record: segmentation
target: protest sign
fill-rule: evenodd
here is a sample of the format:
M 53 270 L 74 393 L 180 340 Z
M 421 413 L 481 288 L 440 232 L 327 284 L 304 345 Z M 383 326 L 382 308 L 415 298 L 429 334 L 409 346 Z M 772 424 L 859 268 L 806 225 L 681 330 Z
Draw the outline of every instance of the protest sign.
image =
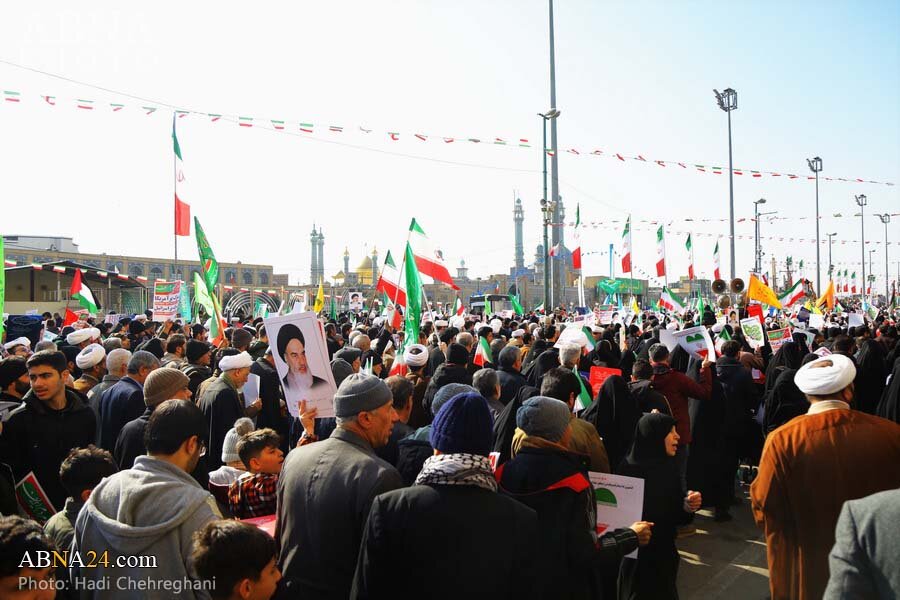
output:
M 773 354 L 779 350 L 786 342 L 792 341 L 791 328 L 784 328 L 782 329 L 768 331 L 767 334 L 768 338 Z
M 18 504 L 21 510 L 31 518 L 42 525 L 47 521 L 57 512 L 33 472 L 30 472 L 16 484 L 15 491 Z
M 674 350 L 678 345 L 678 344 L 674 336 L 674 330 L 664 329 L 661 328 L 659 331 L 660 342 L 667 347 L 670 352 Z
M 740 325 L 744 335 L 748 342 L 754 349 L 761 347 L 765 344 L 765 334 L 762 326 L 758 319 L 753 317 L 740 320 Z
M 864 325 L 864 317 L 863 313 L 856 312 L 848 314 L 848 327 L 855 327 Z
M 589 380 L 592 390 L 593 396 L 596 397 L 602 385 L 606 379 L 613 375 L 617 375 L 621 376 L 622 372 L 620 369 L 595 366 L 592 366 L 590 370 Z
M 245 407 L 252 405 L 259 398 L 260 376 L 256 374 L 250 373 L 248 378 L 242 389 Z
M 762 325 L 764 323 L 764 319 L 762 309 L 762 305 L 753 303 L 747 306 L 747 311 L 748 317 L 756 317 Z
M 267 333 L 273 348 L 273 357 L 278 376 L 281 381 L 288 410 L 292 416 L 299 417 L 300 400 L 307 400 L 309 408 L 318 408 L 318 418 L 335 416 L 332 400 L 336 391 L 336 387 L 330 366 L 324 331 L 315 314 L 311 312 L 303 312 L 263 319 Z
M 599 306 L 595 312 L 596 320 L 603 325 L 608 325 L 612 323 L 614 313 L 616 312 L 616 306 L 611 304 L 605 304 Z
M 355 312 L 360 312 L 363 308 L 364 302 L 364 298 L 361 292 L 355 291 L 349 293 L 349 310 Z
M 180 282 L 161 282 L 157 281 L 154 285 L 153 306 L 152 304 L 153 320 L 159 322 L 164 322 L 168 320 L 174 320 L 179 311 L 179 307 L 181 300 L 181 287 Z
M 596 530 L 598 537 L 609 531 L 629 527 L 634 523 L 642 520 L 644 485 L 644 479 L 604 473 L 589 472 L 589 478 L 594 491 L 594 496 L 596 504 Z M 637 550 L 624 556 L 630 558 L 637 558 Z
M 706 360 L 715 360 L 715 348 L 707 330 L 702 325 L 678 331 L 673 332 L 676 343 L 683 348 L 693 357 Z
M 190 293 L 186 284 L 179 282 L 180 286 L 180 298 L 178 312 L 183 319 L 183 322 L 188 323 L 192 322 L 191 302 Z
M 820 331 L 824 328 L 824 315 L 818 314 L 810 314 L 809 319 L 808 326 L 812 329 L 816 329 Z
M 117 324 L 121 319 L 128 315 L 123 314 L 115 313 L 113 314 L 107 314 L 104 319 L 104 322 L 113 325 Z

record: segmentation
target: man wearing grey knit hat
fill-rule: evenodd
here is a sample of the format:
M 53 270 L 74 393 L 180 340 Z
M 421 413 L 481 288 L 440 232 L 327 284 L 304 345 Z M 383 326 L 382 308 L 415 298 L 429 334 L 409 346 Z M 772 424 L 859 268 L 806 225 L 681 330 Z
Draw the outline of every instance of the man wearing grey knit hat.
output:
M 337 426 L 327 440 L 311 443 L 308 437 L 300 441 L 301 447 L 290 452 L 284 462 L 279 482 L 276 519 L 281 551 L 279 565 L 285 578 L 297 584 L 296 595 L 329 598 L 348 598 L 361 538 L 372 501 L 378 494 L 402 487 L 402 481 L 396 469 L 375 454 L 373 448 L 387 444 L 393 424 L 398 418 L 393 408 L 392 393 L 383 380 L 370 375 L 354 373 L 344 379 L 333 398 Z
M 146 453 L 146 448 L 144 444 L 144 432 L 151 414 L 157 406 L 166 400 L 172 399 L 187 400 L 191 399 L 191 393 L 188 387 L 190 379 L 183 373 L 173 368 L 162 368 L 151 371 L 144 383 L 144 400 L 147 408 L 142 415 L 126 424 L 119 433 L 114 448 L 113 455 L 120 470 L 132 468 L 135 458 Z

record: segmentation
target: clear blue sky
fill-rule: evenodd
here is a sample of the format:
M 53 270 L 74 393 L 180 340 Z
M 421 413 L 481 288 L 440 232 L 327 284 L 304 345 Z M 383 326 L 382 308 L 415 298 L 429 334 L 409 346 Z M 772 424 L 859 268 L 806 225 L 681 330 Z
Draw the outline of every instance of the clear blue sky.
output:
M 476 275 L 506 271 L 512 260 L 512 196 L 516 189 L 526 206 L 526 259 L 530 261 L 540 237 L 538 202 L 541 196 L 539 111 L 549 107 L 546 1 L 449 2 L 271 3 L 250 7 L 244 3 L 27 3 L 3 7 L 0 22 L 0 58 L 137 95 L 203 111 L 252 115 L 317 124 L 313 139 L 191 118 L 178 121 L 192 197 L 187 197 L 221 260 L 270 263 L 296 280 L 308 278 L 309 254 L 306 236 L 314 221 L 325 229 L 327 274 L 339 271 L 345 245 L 357 264 L 367 246 L 400 251 L 410 217 L 417 217 L 454 266 L 463 257 Z M 734 162 L 737 167 L 807 174 L 805 158 L 820 154 L 827 175 L 900 182 L 900 8 L 896 2 L 599 2 L 560 0 L 556 6 L 560 146 L 727 167 L 726 119 L 716 106 L 711 88 L 735 87 L 740 97 L 734 120 Z M 161 112 L 149 118 L 135 107 L 141 102 L 0 65 L 0 88 L 22 91 L 25 102 L 1 105 L 0 194 L 6 207 L 4 233 L 73 235 L 85 251 L 171 256 L 171 120 Z M 560 153 L 560 180 L 569 221 L 580 201 L 583 221 L 657 219 L 675 222 L 669 230 L 727 235 L 727 223 L 684 225 L 683 218 L 727 218 L 727 177 Z M 838 231 L 840 241 L 860 238 L 852 194 L 868 195 L 867 212 L 900 212 L 898 187 L 823 182 L 820 188 L 821 214 L 846 216 L 825 221 L 821 232 Z M 753 199 L 768 198 L 766 208 L 786 217 L 811 216 L 815 196 L 811 182 L 744 178 L 735 179 L 736 216 L 751 216 Z M 435 135 L 532 140 L 531 150 L 414 140 L 417 131 Z M 122 112 L 76 110 L 71 103 L 51 107 L 39 102 L 41 93 L 127 104 Z M 813 222 L 788 220 L 764 224 L 764 236 L 813 238 Z M 655 261 L 653 226 L 635 227 L 637 265 L 650 272 Z M 815 245 L 766 240 L 764 247 L 782 261 L 788 253 L 813 265 Z M 605 250 L 619 236 L 619 222 L 584 234 L 585 252 Z M 670 233 L 668 251 L 672 272 L 685 272 L 684 236 Z M 696 236 L 697 271 L 709 274 L 714 237 Z M 859 244 L 835 244 L 837 264 L 859 261 Z M 738 274 L 752 265 L 752 240 L 738 239 Z M 606 272 L 607 257 L 588 254 L 586 274 Z M 891 224 L 892 262 L 900 257 L 900 217 Z M 884 228 L 869 216 L 866 238 L 883 240 Z M 877 273 L 883 273 L 884 245 L 874 247 Z M 181 239 L 182 256 L 196 254 L 191 239 Z M 343 135 L 322 131 L 328 123 L 346 126 Z M 738 224 L 737 235 L 752 236 L 751 223 Z M 402 131 L 400 142 L 390 142 L 384 131 Z M 359 124 L 375 130 L 368 136 L 354 131 Z

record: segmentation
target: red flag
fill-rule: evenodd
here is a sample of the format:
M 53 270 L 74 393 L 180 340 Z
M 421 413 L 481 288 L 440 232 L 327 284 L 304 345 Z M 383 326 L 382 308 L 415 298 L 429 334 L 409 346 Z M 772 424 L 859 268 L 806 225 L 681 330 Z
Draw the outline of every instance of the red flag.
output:
M 176 192 L 175 199 L 175 215 L 174 219 L 175 223 L 175 236 L 190 236 L 190 223 L 191 219 L 190 212 L 190 205 L 180 200 Z
M 65 316 L 63 324 L 64 327 L 74 324 L 78 321 L 78 315 L 69 309 L 67 307 L 65 310 Z M 77 269 L 75 273 L 80 273 Z

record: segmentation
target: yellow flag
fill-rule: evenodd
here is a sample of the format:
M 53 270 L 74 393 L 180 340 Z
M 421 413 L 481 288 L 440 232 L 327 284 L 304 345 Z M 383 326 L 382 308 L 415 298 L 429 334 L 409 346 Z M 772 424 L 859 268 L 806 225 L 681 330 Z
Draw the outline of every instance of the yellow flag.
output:
M 824 304 L 829 310 L 833 310 L 835 306 L 835 296 L 834 283 L 831 279 L 828 286 L 820 298 L 817 299 L 816 304 L 817 307 L 821 306 Z
M 321 279 L 320 282 L 314 303 L 313 312 L 317 314 L 323 310 L 325 305 L 323 281 Z
M 773 290 L 767 286 L 754 275 L 752 273 L 750 276 L 748 291 L 748 298 L 759 301 L 765 304 L 781 309 L 782 305 Z

